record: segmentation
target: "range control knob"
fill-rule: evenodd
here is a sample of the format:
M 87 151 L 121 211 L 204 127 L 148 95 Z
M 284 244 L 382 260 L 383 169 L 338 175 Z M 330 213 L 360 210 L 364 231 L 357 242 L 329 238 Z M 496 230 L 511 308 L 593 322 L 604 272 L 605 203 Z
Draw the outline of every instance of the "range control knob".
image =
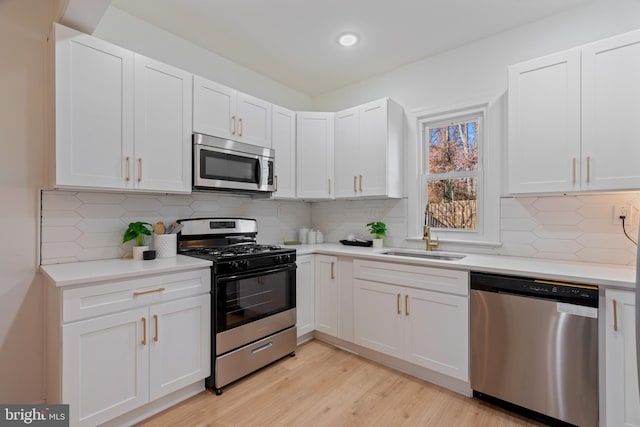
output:
M 249 266 L 249 262 L 246 260 L 239 260 L 238 262 L 237 260 L 238 268 L 241 270 L 246 270 Z
M 275 255 L 273 258 L 275 264 L 280 264 L 286 261 L 283 260 L 283 256 L 279 255 Z

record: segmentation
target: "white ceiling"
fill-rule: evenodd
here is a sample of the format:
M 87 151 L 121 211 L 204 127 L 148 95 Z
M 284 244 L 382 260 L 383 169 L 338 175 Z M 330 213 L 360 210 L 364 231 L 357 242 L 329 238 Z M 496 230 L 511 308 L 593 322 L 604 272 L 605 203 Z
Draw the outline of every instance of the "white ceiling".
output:
M 315 96 L 458 46 L 552 15 L 594 0 L 113 0 L 112 5 L 144 20 L 296 90 Z M 362 39 L 358 45 L 348 48 L 340 47 L 336 41 L 338 35 L 348 31 L 357 32 Z

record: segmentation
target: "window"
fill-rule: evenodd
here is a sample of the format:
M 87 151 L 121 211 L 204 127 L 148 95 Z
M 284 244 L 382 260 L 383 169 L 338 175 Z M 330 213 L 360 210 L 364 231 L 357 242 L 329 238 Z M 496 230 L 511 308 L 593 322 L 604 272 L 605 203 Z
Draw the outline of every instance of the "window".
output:
M 423 159 L 422 187 L 426 190 L 423 198 L 426 208 L 425 219 L 432 228 L 467 230 L 478 230 L 478 210 L 479 152 L 482 144 L 481 131 L 482 116 L 469 117 L 460 117 L 442 122 L 423 121 L 421 131 L 423 148 L 422 152 L 427 157 Z
M 499 247 L 500 201 L 504 136 L 503 116 L 506 109 L 506 99 L 501 97 L 485 102 L 471 103 L 443 109 L 423 109 L 413 111 L 409 117 L 410 134 L 407 143 L 407 189 L 408 193 L 407 208 L 407 240 L 422 242 L 425 220 L 429 222 L 433 236 L 450 245 L 444 245 L 445 249 L 465 249 L 456 245 L 472 245 L 492 248 Z

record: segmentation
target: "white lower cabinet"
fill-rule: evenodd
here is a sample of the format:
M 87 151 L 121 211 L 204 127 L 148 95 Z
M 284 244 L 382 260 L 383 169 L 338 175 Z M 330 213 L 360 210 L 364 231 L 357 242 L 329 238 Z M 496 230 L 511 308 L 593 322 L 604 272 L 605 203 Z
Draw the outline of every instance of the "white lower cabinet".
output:
M 296 262 L 297 266 L 296 275 L 296 292 L 297 336 L 300 337 L 315 330 L 314 313 L 315 288 L 314 283 L 315 279 L 314 274 L 315 269 L 314 262 L 314 255 L 298 256 Z
M 49 287 L 47 293 L 48 321 L 48 400 L 52 403 L 63 402 L 70 404 L 70 426 L 92 426 L 106 422 L 164 396 L 196 383 L 210 375 L 210 317 L 211 313 L 210 272 L 209 268 L 176 273 L 171 273 L 64 289 Z
M 640 400 L 638 386 L 636 346 L 635 301 L 635 292 L 607 289 L 605 293 L 606 297 L 605 367 L 606 387 L 606 425 L 610 427 L 623 427 L 640 426 Z
M 469 381 L 468 365 L 469 341 L 468 314 L 468 272 L 361 260 L 354 260 L 354 338 L 356 344 L 415 364 L 463 381 Z M 432 290 L 447 289 L 450 293 Z
M 338 336 L 338 304 L 339 300 L 338 277 L 338 257 L 323 255 L 315 255 L 315 329 L 326 334 L 334 336 Z

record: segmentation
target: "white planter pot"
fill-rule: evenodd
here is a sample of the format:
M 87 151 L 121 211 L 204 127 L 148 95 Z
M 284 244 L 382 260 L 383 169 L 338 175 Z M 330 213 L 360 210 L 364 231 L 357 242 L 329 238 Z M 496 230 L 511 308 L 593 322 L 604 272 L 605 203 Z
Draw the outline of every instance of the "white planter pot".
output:
M 384 239 L 378 239 L 374 238 L 373 241 L 373 248 L 383 248 L 383 243 Z
M 143 260 L 143 252 L 149 250 L 149 246 L 134 246 L 133 249 L 133 259 L 136 260 Z

